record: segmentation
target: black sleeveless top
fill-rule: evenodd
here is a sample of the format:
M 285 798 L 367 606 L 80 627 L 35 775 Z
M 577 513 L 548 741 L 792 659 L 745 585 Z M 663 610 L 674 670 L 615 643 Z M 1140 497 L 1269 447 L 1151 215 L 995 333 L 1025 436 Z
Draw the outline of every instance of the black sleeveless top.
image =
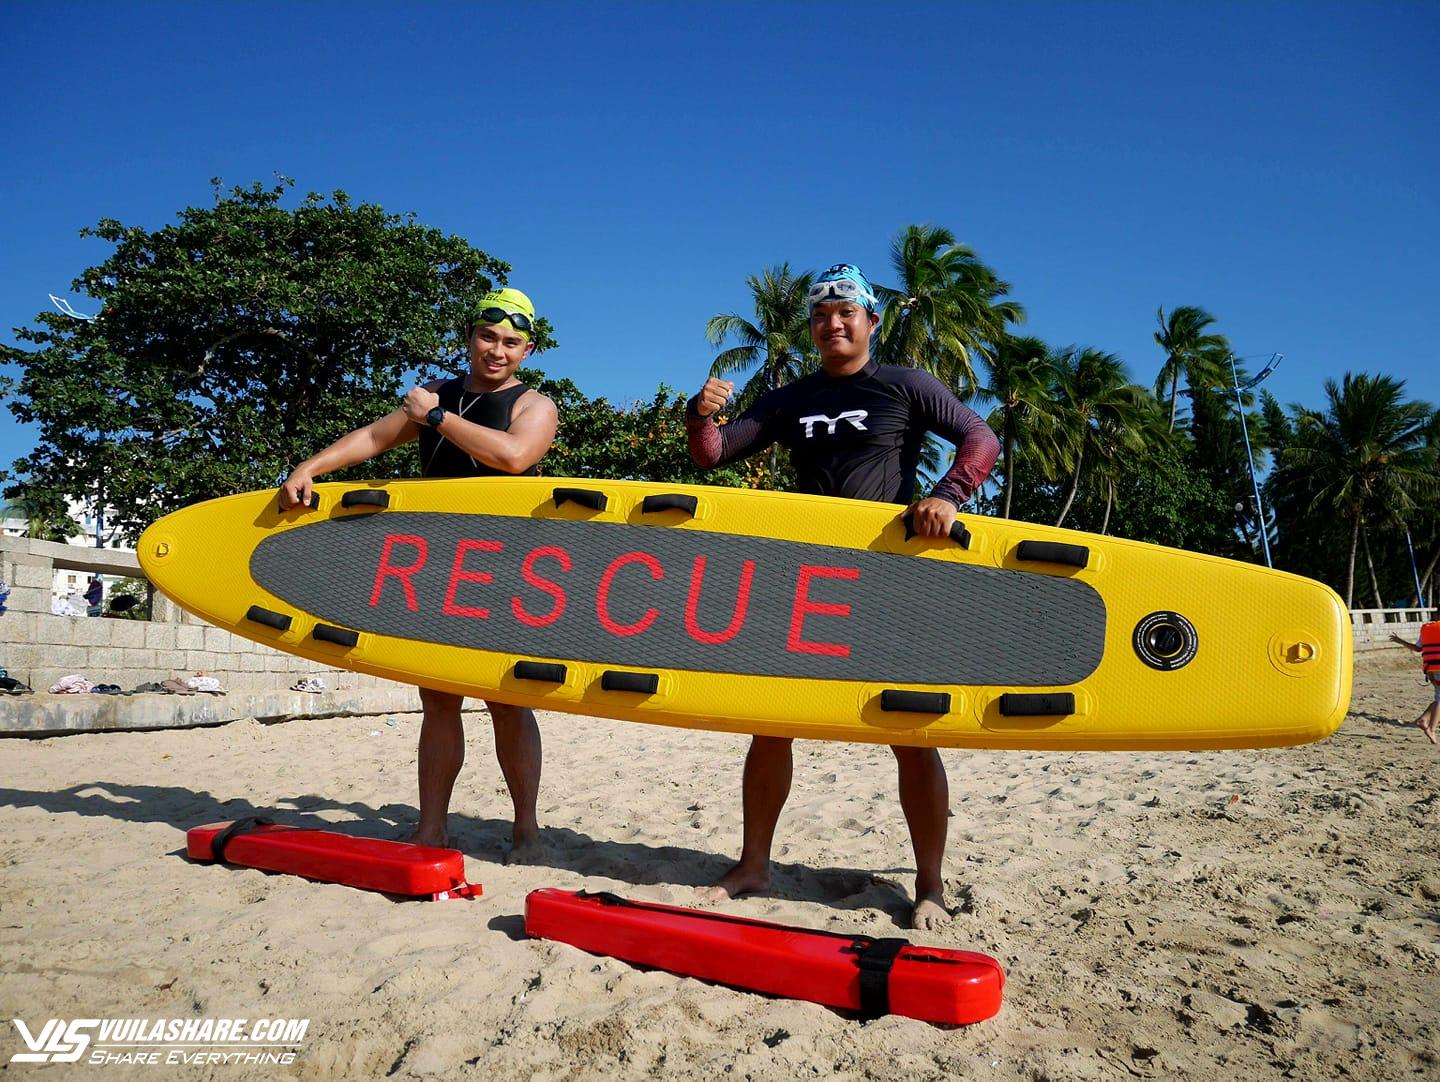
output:
M 443 383 L 436 391 L 441 406 L 449 413 L 453 413 L 472 423 L 500 431 L 509 431 L 514 404 L 529 388 L 522 383 L 496 392 L 473 393 L 464 390 L 464 377 L 457 377 Z M 487 476 L 510 476 L 506 472 L 489 466 L 474 459 L 430 426 L 421 426 L 419 436 L 421 471 L 423 478 L 445 478 Z M 537 464 L 522 472 L 519 476 L 533 476 L 539 473 Z

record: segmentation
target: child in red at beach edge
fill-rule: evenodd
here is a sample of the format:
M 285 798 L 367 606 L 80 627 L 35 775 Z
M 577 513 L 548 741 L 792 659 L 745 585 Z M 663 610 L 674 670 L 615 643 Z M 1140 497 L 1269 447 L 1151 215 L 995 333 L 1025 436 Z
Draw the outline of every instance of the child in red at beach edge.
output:
M 1433 620 L 1422 625 L 1418 641 L 1412 643 L 1392 633 L 1389 639 L 1422 655 L 1423 671 L 1433 687 L 1434 699 L 1414 721 L 1432 744 L 1437 743 L 1437 724 L 1440 720 L 1440 620 Z

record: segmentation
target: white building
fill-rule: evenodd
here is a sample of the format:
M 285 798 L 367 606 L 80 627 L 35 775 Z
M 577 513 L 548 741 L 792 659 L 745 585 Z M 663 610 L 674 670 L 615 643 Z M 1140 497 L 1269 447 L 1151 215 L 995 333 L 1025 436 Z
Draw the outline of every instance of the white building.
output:
M 89 578 L 87 572 L 56 568 L 52 585 L 52 602 L 70 603 L 70 607 L 83 613 L 85 609 L 84 594 Z M 67 539 L 67 544 L 84 547 L 95 547 L 97 525 L 103 530 L 103 523 L 97 523 L 92 507 L 70 500 L 66 506 L 69 517 L 81 526 L 83 532 Z M 0 505 L 0 530 L 7 536 L 24 536 L 28 532 L 29 522 L 20 506 L 12 501 Z M 131 552 L 135 551 L 120 543 L 112 534 L 102 548 Z M 121 581 L 119 576 L 102 576 L 107 598 L 115 584 Z M 113 512 L 106 508 L 104 522 L 113 522 Z

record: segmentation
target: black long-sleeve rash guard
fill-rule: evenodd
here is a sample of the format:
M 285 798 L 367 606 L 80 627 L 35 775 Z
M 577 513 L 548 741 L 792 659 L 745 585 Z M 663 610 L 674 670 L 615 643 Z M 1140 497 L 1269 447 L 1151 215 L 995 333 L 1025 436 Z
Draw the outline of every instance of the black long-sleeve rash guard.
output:
M 697 394 L 687 406 L 687 432 L 692 458 L 707 469 L 750 455 L 777 442 L 788 448 L 797 471 L 799 490 L 809 493 L 903 504 L 911 503 L 923 439 L 928 430 L 956 445 L 955 462 L 929 495 L 962 505 L 985 480 L 997 459 L 1000 444 L 988 425 L 933 375 L 919 370 L 877 364 L 873 360 L 855 374 L 838 378 L 819 371 L 765 394 L 737 418 L 722 427 L 696 413 Z

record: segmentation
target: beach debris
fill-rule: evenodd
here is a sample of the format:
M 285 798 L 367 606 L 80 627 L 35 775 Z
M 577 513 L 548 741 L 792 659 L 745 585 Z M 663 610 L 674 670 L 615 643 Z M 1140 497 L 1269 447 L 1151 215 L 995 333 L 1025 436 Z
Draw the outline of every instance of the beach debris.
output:
M 51 694 L 74 694 L 89 693 L 96 685 L 79 674 L 70 674 L 60 678 L 49 690 Z
M 304 677 L 291 686 L 291 690 L 313 693 L 321 693 L 327 691 L 327 683 L 322 677 Z

